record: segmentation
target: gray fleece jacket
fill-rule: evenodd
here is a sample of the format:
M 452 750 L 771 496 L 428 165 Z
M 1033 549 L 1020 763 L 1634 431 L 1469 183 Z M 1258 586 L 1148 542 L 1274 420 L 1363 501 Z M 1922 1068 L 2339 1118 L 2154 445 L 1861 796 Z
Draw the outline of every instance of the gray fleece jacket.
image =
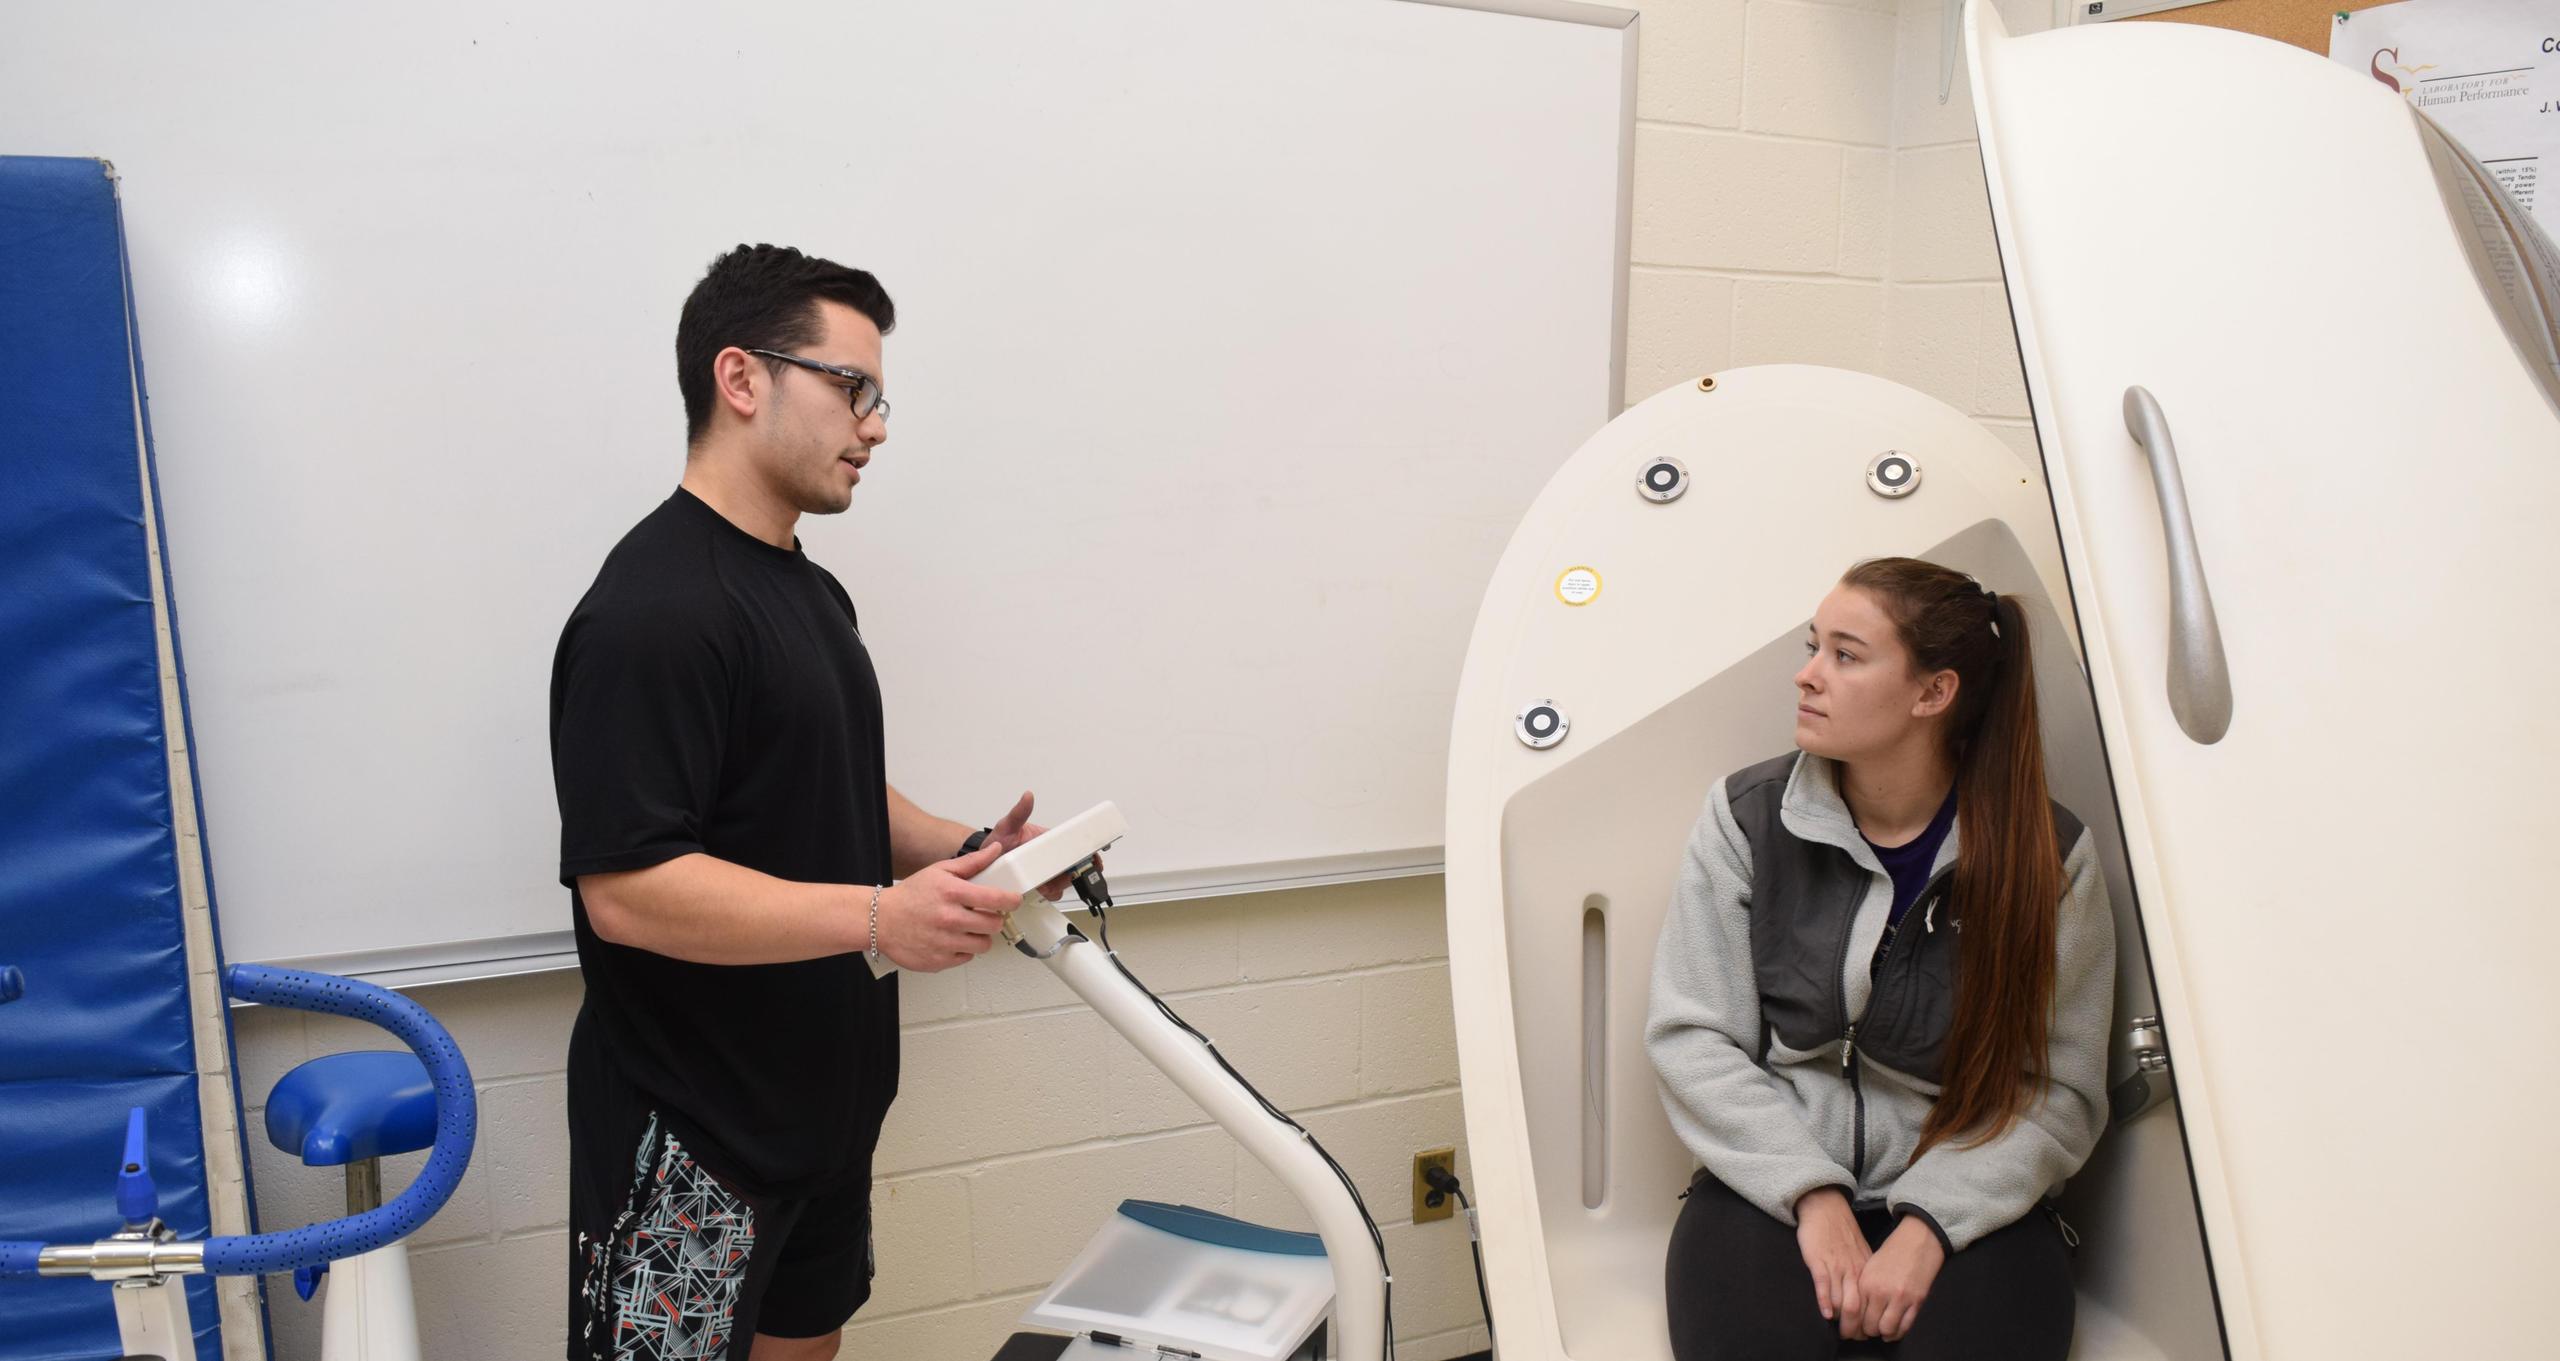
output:
M 1815 1187 L 1840 1186 L 1855 1203 L 1923 1217 L 1953 1252 L 2020 1218 L 2081 1167 L 2104 1127 L 2114 971 L 2114 926 L 2091 836 L 2067 810 L 2053 808 L 2067 886 L 2059 908 L 2056 979 L 2043 1091 L 2002 1136 L 1974 1147 L 1947 1139 L 1913 1162 L 1921 1127 L 1937 1094 L 1962 908 L 1946 900 L 1960 833 L 1951 831 L 1881 965 L 1869 972 L 1889 918 L 1894 886 L 1855 825 L 1829 759 L 1791 753 L 1719 780 L 1696 827 L 1657 950 L 1646 1039 L 1672 1125 L 1714 1177 L 1781 1222 L 1793 1225 L 1795 1200 Z

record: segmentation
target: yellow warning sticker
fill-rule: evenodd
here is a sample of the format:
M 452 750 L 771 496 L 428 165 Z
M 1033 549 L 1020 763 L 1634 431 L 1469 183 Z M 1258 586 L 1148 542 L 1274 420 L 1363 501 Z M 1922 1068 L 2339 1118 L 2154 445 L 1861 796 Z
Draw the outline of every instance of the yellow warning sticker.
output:
M 1583 606 L 1597 598 L 1602 588 L 1601 576 L 1594 568 L 1587 566 L 1574 566 L 1565 570 L 1556 581 L 1555 592 L 1558 599 L 1569 606 Z

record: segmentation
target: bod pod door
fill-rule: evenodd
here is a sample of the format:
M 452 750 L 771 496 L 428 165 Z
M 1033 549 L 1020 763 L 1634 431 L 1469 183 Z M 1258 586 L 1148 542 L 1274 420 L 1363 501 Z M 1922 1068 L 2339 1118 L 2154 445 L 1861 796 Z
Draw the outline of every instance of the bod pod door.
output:
M 1451 965 L 1468 1130 L 1498 1342 L 1505 1358 L 1666 1359 L 1663 1256 L 1693 1162 L 1668 1123 L 1642 1041 L 1654 947 L 1690 833 L 1717 777 L 1791 748 L 1794 674 L 1812 606 L 1855 558 L 1907 553 L 1961 568 L 2031 610 L 2053 792 L 2095 831 L 2119 924 L 2119 1018 L 2145 1013 L 2151 997 L 2046 493 L 2010 449 L 1950 406 L 1880 379 L 1831 369 L 1781 366 L 1735 370 L 1660 394 L 1620 416 L 1572 457 L 1533 506 L 1496 570 L 1472 642 L 1452 730 L 1447 885 Z M 2091 1166 L 2092 1203 L 2072 1214 L 2085 1239 L 2082 1278 L 2151 1277 L 2158 1317 L 2084 1291 L 2078 1356 L 2189 1360 L 2219 1354 L 2191 1191 L 2171 1109 L 2155 1108 L 2102 1139 Z M 2134 1055 L 2119 1052 L 2114 1077 L 2134 1076 Z
M 2551 1323 L 2532 1308 L 2560 1260 L 2545 1226 L 2556 1201 L 2530 1163 L 2553 1118 L 2560 931 L 2546 852 L 2560 733 L 2548 696 L 2560 656 L 2547 602 L 2560 567 L 2560 368 L 2553 363 L 2560 284 L 2549 242 L 2399 96 L 2352 71 L 2275 42 L 2183 24 L 2108 25 L 2011 40 L 1979 3 L 1970 13 L 1971 70 L 1991 207 L 2148 941 L 2231 1355 L 2287 1358 L 2549 1355 Z

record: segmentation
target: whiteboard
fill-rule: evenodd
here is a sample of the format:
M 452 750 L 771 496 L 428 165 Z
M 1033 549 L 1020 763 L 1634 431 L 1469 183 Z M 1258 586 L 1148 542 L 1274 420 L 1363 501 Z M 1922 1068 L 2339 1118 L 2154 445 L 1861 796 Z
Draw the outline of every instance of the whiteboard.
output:
M 547 742 L 547 677 L 560 626 L 610 548 L 681 476 L 684 425 L 670 358 L 679 304 L 714 256 L 741 240 L 787 243 L 878 272 L 900 309 L 884 355 L 895 420 L 847 515 L 802 522 L 807 549 L 851 590 L 882 677 L 891 781 L 932 811 L 983 823 L 1028 787 L 1053 819 L 1108 797 L 1129 816 L 1114 879 L 1133 899 L 1422 870 L 1438 863 L 1448 715 L 1482 580 L 1548 473 L 1615 411 L 1635 35 L 1627 12 L 1542 4 L 1492 11 L 1370 0 L 772 3 L 741 12 L 664 4 L 524 6 L 469 0 L 435 7 L 21 6 L 0 49 L 0 121 L 16 153 L 106 156 L 121 176 L 165 513 L 226 953 L 416 981 L 569 950 Z

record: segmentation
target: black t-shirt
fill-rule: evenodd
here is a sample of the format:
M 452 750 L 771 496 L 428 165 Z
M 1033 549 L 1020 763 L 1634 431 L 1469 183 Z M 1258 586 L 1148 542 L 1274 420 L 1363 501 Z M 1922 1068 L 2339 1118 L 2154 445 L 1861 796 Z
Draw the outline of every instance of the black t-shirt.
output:
M 719 966 L 683 961 L 600 939 L 574 886 L 578 875 L 642 869 L 695 851 L 792 881 L 884 885 L 891 877 L 881 706 L 875 674 L 843 586 L 799 551 L 778 549 L 732 525 L 702 501 L 680 489 L 620 541 L 566 624 L 554 659 L 550 741 L 562 828 L 561 881 L 572 889 L 576 941 L 588 992 L 569 1058 L 573 1070 L 635 1085 L 712 1169 L 754 1193 L 794 1197 L 864 1179 L 898 1076 L 896 975 L 875 980 L 859 952 L 781 965 Z

